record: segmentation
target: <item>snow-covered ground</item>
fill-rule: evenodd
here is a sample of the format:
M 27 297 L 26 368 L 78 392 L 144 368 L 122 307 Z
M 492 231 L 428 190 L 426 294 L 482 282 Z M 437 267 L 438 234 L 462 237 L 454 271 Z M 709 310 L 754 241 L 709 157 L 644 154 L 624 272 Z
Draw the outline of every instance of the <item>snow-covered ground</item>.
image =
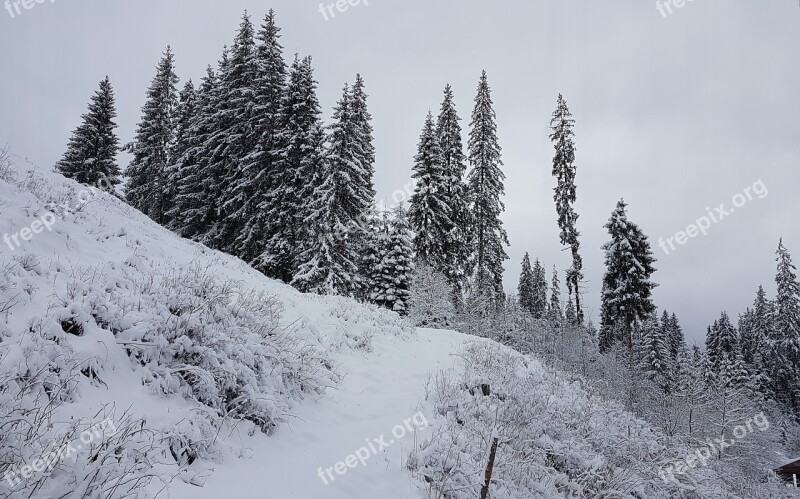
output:
M 238 455 L 280 459 L 276 454 L 263 454 L 292 434 L 299 436 L 298 450 L 314 449 L 302 443 L 302 434 L 324 446 L 324 434 L 347 438 L 337 427 L 361 399 L 388 405 L 391 399 L 379 384 L 356 394 L 370 374 L 367 362 L 379 367 L 391 344 L 400 345 L 415 332 L 394 313 L 341 298 L 304 295 L 290 287 L 265 277 L 239 260 L 178 237 L 111 195 L 80 185 L 51 172 L 11 170 L 0 177 L 0 422 L 0 497 L 23 497 L 19 476 L 4 475 L 5 471 L 20 472 L 48 454 L 56 443 L 74 443 L 82 431 L 107 418 L 120 425 L 146 429 L 148 441 L 126 448 L 134 477 L 148 474 L 152 462 L 162 481 L 199 483 L 203 478 L 195 472 L 214 462 L 236 468 Z M 50 471 L 29 473 L 28 485 L 36 497 L 59 497 L 67 489 L 80 498 L 82 481 L 93 480 L 87 496 L 103 496 L 122 468 L 108 439 L 106 471 L 89 479 L 98 455 L 92 447 L 56 461 Z M 392 408 L 407 409 L 398 422 L 414 414 L 411 392 L 422 393 L 422 381 L 406 380 Z M 353 442 L 353 451 L 381 424 L 366 426 L 380 410 L 376 404 L 359 416 L 366 435 Z M 254 476 L 282 479 L 287 466 L 278 466 Z M 316 437 L 301 428 L 316 415 L 321 424 Z M 326 416 L 339 399 L 344 412 Z M 343 455 L 331 462 L 315 459 L 314 466 L 333 466 Z M 23 427 L 37 420 L 36 432 L 23 434 Z M 313 470 L 301 483 L 321 482 Z M 195 463 L 189 470 L 179 470 L 175 457 L 183 464 Z M 226 482 L 211 476 L 208 488 Z M 157 492 L 163 482 L 156 480 L 148 492 Z M 236 435 L 260 435 L 254 439 L 236 439 Z M 232 426 L 233 417 L 248 419 Z M 399 463 L 393 466 L 398 477 L 402 474 Z M 448 349 L 432 348 L 437 356 Z M 276 435 L 268 439 L 259 429 Z M 404 350 L 411 359 L 413 346 Z M 391 450 L 400 453 L 401 443 Z
M 182 484 L 171 491 L 174 498 L 181 499 L 201 499 L 262 497 L 264 490 L 271 497 L 354 499 L 396 498 L 403 499 L 424 497 L 403 466 L 410 448 L 429 435 L 431 429 L 424 423 L 433 420 L 432 408 L 425 400 L 425 389 L 430 377 L 439 370 L 452 367 L 456 361 L 452 353 L 461 351 L 470 338 L 456 332 L 420 329 L 409 339 L 381 335 L 373 340 L 374 350 L 369 353 L 351 352 L 341 358 L 344 381 L 319 401 L 306 403 L 296 408 L 296 419 L 283 426 L 271 437 L 260 435 L 245 442 L 254 449 L 251 457 L 240 462 L 228 461 L 216 467 L 203 488 Z M 329 469 L 364 447 L 370 451 L 365 466 L 360 461 L 340 475 Z M 410 426 L 418 431 L 406 431 L 405 421 L 416 417 Z M 373 455 L 368 440 L 374 448 L 385 447 Z M 405 437 L 395 440 L 393 431 Z
M 307 295 L 265 277 L 241 261 L 177 237 L 111 195 L 90 190 L 51 172 L 0 171 L 0 382 L 0 498 L 169 497 L 180 499 L 255 498 L 421 498 L 447 491 L 447 497 L 474 498 L 481 485 L 490 440 L 499 430 L 502 441 L 492 487 L 495 498 L 579 497 L 736 497 L 717 490 L 718 477 L 710 468 L 694 471 L 692 495 L 678 495 L 658 478 L 658 465 L 679 456 L 664 446 L 660 432 L 587 389 L 581 379 L 552 372 L 536 361 L 492 342 L 454 332 L 411 328 L 395 313 L 342 298 Z M 79 447 L 43 465 L 37 461 L 63 444 Z M 118 431 L 92 436 L 84 431 L 110 419 Z M 31 464 L 26 481 L 3 473 L 24 471 Z

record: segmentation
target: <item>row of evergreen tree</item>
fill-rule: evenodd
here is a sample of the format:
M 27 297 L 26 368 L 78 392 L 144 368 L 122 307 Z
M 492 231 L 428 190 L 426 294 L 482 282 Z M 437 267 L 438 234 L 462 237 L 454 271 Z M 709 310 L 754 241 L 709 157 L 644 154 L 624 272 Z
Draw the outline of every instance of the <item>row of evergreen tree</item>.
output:
M 352 85 L 345 85 L 329 126 L 323 125 L 311 58 L 295 56 L 292 66 L 286 65 L 273 10 L 257 31 L 246 12 L 231 47 L 224 50 L 216 69 L 209 66 L 198 88 L 189 80 L 179 92 L 174 54 L 168 46 L 149 88 L 134 140 L 123 148 L 134 157 L 125 170 L 124 199 L 155 221 L 189 238 L 239 257 L 271 277 L 290 283 L 303 291 L 352 296 L 404 312 L 414 260 L 444 275 L 453 289 L 453 301 L 460 304 L 467 293 L 495 306 L 503 302 L 502 276 L 508 238 L 500 220 L 504 177 L 490 87 L 485 71 L 479 81 L 466 156 L 452 89 L 448 84 L 436 123 L 430 113 L 425 121 L 413 167 L 415 187 L 407 216 L 401 205 L 389 215 L 375 210 L 373 131 L 364 80 L 359 74 Z M 116 112 L 112 87 L 107 77 L 102 83 L 56 170 L 85 184 L 104 176 L 119 185 L 124 175 L 115 162 L 120 144 L 114 133 Z
M 548 320 L 555 324 L 578 325 L 578 318 L 576 308 L 570 295 L 565 307 L 561 304 L 560 281 L 556 267 L 553 268 L 551 284 L 548 289 L 546 271 L 543 265 L 537 258 L 531 266 L 530 255 L 525 253 L 522 263 L 522 269 L 517 290 L 517 300 L 521 309 L 537 320 Z M 549 288 L 550 294 L 549 301 L 547 294 Z
M 688 346 L 676 314 L 663 311 L 660 316 L 650 294 L 655 285 L 650 279 L 655 270 L 655 261 L 646 236 L 638 225 L 628 220 L 625 201 L 620 201 L 606 225 L 612 240 L 605 244 L 607 267 L 603 283 L 601 327 L 596 342 L 601 353 L 622 355 L 629 367 L 660 387 L 663 395 L 686 401 L 691 398 L 707 402 L 712 399 L 741 411 L 753 411 L 773 403 L 795 418 L 800 414 L 800 288 L 790 254 L 781 240 L 777 251 L 776 298 L 769 300 L 763 286 L 759 286 L 753 306 L 739 317 L 738 328 L 725 311 L 707 330 L 704 350 Z M 535 319 L 543 319 L 552 324 L 570 327 L 578 324 L 571 299 L 567 304 L 566 321 L 559 320 L 558 283 L 555 271 L 552 298 L 547 305 L 547 286 L 544 268 L 538 259 L 532 265 L 527 252 L 523 258 L 517 298 L 520 308 Z
M 702 356 L 702 375 L 708 383 L 724 390 L 741 390 L 752 398 L 761 397 L 779 404 L 800 415 L 800 288 L 790 254 L 781 240 L 777 251 L 776 298 L 768 301 L 763 287 L 759 287 L 753 307 L 740 316 L 738 329 L 725 311 L 707 330 L 704 355 L 697 350 L 692 357 L 696 360 Z M 646 235 L 637 225 L 628 219 L 624 201 L 620 201 L 606 226 L 612 239 L 604 247 L 606 254 L 606 271 L 603 282 L 601 322 L 598 344 L 601 351 L 608 351 L 620 342 L 627 344 L 629 350 L 638 350 L 637 362 L 653 381 L 658 380 L 666 392 L 673 389 L 690 363 L 688 351 L 676 317 L 664 314 L 660 322 L 655 314 L 657 308 L 652 299 L 652 291 L 657 285 L 651 281 L 656 262 Z
M 447 85 L 437 119 L 429 112 L 424 122 L 413 166 L 415 187 L 407 214 L 402 205 L 385 214 L 375 211 L 373 132 L 363 77 L 358 74 L 352 86 L 345 85 L 329 126 L 323 125 L 311 58 L 295 56 L 292 66 L 286 65 L 274 14 L 271 10 L 257 32 L 245 12 L 231 49 L 225 49 L 217 69 L 209 68 L 198 89 L 189 80 L 179 93 L 173 53 L 167 48 L 148 91 L 134 142 L 124 147 L 134 156 L 126 171 L 125 196 L 129 203 L 177 233 L 235 255 L 267 274 L 306 291 L 353 296 L 406 314 L 414 265 L 418 264 L 445 277 L 452 291 L 455 304 L 475 310 L 499 309 L 505 302 L 502 280 L 508 238 L 501 221 L 504 177 L 491 91 L 485 71 L 481 76 L 472 112 L 466 156 L 452 88 Z M 598 350 L 604 353 L 624 344 L 633 363 L 670 391 L 690 356 L 675 315 L 658 317 L 652 296 L 655 259 L 645 231 L 628 218 L 626 202 L 620 200 L 605 226 L 611 239 L 606 244 Z M 754 307 L 740 318 L 738 330 L 725 314 L 708 330 L 703 377 L 729 382 L 744 379 L 754 390 L 791 407 L 800 407 L 800 295 L 792 259 L 781 241 L 778 251 L 777 297 L 770 302 L 760 288 Z M 518 304 L 534 318 L 579 325 L 584 322 L 580 290 L 583 270 L 577 226 L 574 120 L 561 94 L 550 123 L 555 151 L 552 173 L 557 182 L 554 194 L 561 244 L 570 249 L 573 263 L 566 273 L 568 300 L 562 309 L 557 271 L 553 271 L 550 300 L 544 266 L 525 254 L 518 290 Z M 113 90 L 107 77 L 101 83 L 56 169 L 80 182 L 95 183 L 104 177 L 119 184 L 122 174 L 115 161 L 119 148 Z

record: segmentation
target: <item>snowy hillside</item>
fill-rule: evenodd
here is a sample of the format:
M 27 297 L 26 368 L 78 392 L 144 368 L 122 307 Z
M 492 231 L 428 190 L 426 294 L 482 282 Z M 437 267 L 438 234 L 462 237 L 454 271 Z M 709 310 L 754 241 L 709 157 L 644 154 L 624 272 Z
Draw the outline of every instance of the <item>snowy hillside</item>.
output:
M 92 190 L 54 174 L 10 170 L 0 179 L 0 233 L 8 236 L 0 254 L 0 426 L 1 497 L 6 497 L 13 483 L 12 497 L 59 497 L 71 489 L 76 497 L 118 497 L 132 491 L 144 496 L 143 484 L 157 474 L 149 492 L 157 492 L 169 479 L 200 480 L 179 468 L 198 459 L 219 460 L 230 452 L 241 453 L 228 431 L 244 433 L 271 432 L 292 419 L 297 401 L 316 398 L 342 379 L 334 353 L 347 350 L 368 351 L 374 335 L 401 336 L 411 332 L 396 315 L 341 299 L 307 296 L 264 277 L 238 260 L 176 237 L 117 199 L 96 189 Z M 79 442 L 83 431 L 108 420 L 111 431 L 44 464 L 38 463 L 62 443 Z M 25 470 L 24 466 L 37 464 L 40 471 Z
M 447 331 L 412 330 L 393 313 L 345 299 L 308 295 L 266 278 L 238 260 L 175 236 L 116 198 L 47 172 L 8 171 L 0 182 L 0 233 L 9 236 L 0 253 L 0 460 L 1 497 L 139 497 L 212 498 L 225 497 L 370 498 L 477 497 L 492 435 L 501 439 L 492 498 L 728 496 L 714 488 L 715 477 L 710 470 L 697 470 L 695 490 L 680 494 L 658 478 L 658 464 L 669 457 L 658 432 L 619 408 L 583 391 L 582 383 L 545 370 L 537 362 L 489 341 Z

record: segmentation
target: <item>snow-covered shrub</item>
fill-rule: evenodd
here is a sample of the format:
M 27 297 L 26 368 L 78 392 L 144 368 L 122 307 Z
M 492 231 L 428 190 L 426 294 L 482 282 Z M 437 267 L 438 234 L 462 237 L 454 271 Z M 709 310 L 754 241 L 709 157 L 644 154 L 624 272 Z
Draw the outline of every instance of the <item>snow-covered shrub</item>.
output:
M 10 149 L 7 145 L 0 148 L 0 180 L 7 182 L 13 182 L 16 178 L 16 168 L 14 170 Z
M 490 488 L 491 498 L 608 497 L 656 498 L 679 497 L 731 497 L 717 483 L 718 475 L 709 468 L 693 470 L 692 484 L 679 487 L 665 483 L 658 475 L 659 465 L 672 456 L 661 434 L 617 405 L 582 390 L 579 384 L 547 371 L 538 363 L 504 347 L 481 341 L 468 347 L 457 370 L 441 373 L 432 380 L 429 392 L 438 413 L 432 436 L 408 457 L 408 467 L 432 497 L 457 499 L 478 497 L 482 485 L 492 439 L 496 434 L 500 439 Z
M 407 336 L 413 332 L 413 328 L 409 326 L 407 322 L 396 313 L 379 306 L 370 304 L 360 304 L 350 299 L 338 297 L 324 297 L 325 301 L 334 303 L 325 315 L 331 319 L 336 329 L 333 337 L 342 339 L 343 343 L 349 348 L 368 352 L 372 350 L 372 338 L 377 335 Z
M 105 290 L 96 288 L 82 290 L 79 304 L 103 327 L 114 332 L 118 344 L 127 349 L 131 357 L 141 368 L 143 378 L 156 393 L 167 394 L 179 393 L 213 409 L 218 416 L 251 421 L 267 433 L 288 416 L 290 400 L 304 393 L 321 393 L 335 376 L 316 347 L 281 324 L 281 305 L 274 297 L 248 290 L 240 283 L 216 277 L 207 268 L 196 265 L 169 268 L 151 267 L 145 259 L 132 258 L 126 267 L 116 269 Z
M 452 298 L 453 289 L 444 275 L 438 272 L 430 266 L 420 262 L 415 267 L 412 277 L 412 283 L 409 300 L 409 318 L 417 327 L 445 328 L 452 325 L 454 321 L 455 310 Z
M 40 318 L 32 321 L 22 331 L 7 327 L 7 319 L 0 329 L 0 480 L 0 496 L 5 498 L 54 497 L 74 498 L 89 497 L 143 497 L 142 492 L 153 478 L 160 476 L 151 470 L 160 448 L 157 435 L 144 429 L 142 421 L 130 419 L 107 408 L 95 417 L 66 420 L 59 417 L 59 409 L 77 400 L 79 388 L 96 366 L 73 348 L 57 315 L 52 308 Z M 26 269 L 18 262 L 0 263 L 0 303 L 6 303 L 7 312 L 15 306 L 26 304 L 35 290 L 30 274 L 35 274 L 35 269 Z M 83 432 L 105 419 L 114 421 L 116 431 L 93 440 L 91 445 L 80 445 L 76 443 Z M 24 465 L 31 465 L 33 471 L 26 471 Z M 47 460 L 47 467 L 40 464 L 42 459 Z M 53 452 L 62 448 L 61 454 Z

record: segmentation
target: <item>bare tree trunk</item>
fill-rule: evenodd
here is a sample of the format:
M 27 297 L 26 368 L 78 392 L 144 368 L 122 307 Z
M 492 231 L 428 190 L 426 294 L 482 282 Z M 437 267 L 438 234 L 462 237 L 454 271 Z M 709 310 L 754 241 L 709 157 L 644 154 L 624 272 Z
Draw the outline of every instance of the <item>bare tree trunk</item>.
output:
M 489 487 L 493 470 L 494 463 L 499 439 L 498 437 L 494 437 L 490 452 L 489 460 L 487 466 L 485 473 L 485 481 L 481 491 L 480 499 L 487 499 L 489 490 Z

